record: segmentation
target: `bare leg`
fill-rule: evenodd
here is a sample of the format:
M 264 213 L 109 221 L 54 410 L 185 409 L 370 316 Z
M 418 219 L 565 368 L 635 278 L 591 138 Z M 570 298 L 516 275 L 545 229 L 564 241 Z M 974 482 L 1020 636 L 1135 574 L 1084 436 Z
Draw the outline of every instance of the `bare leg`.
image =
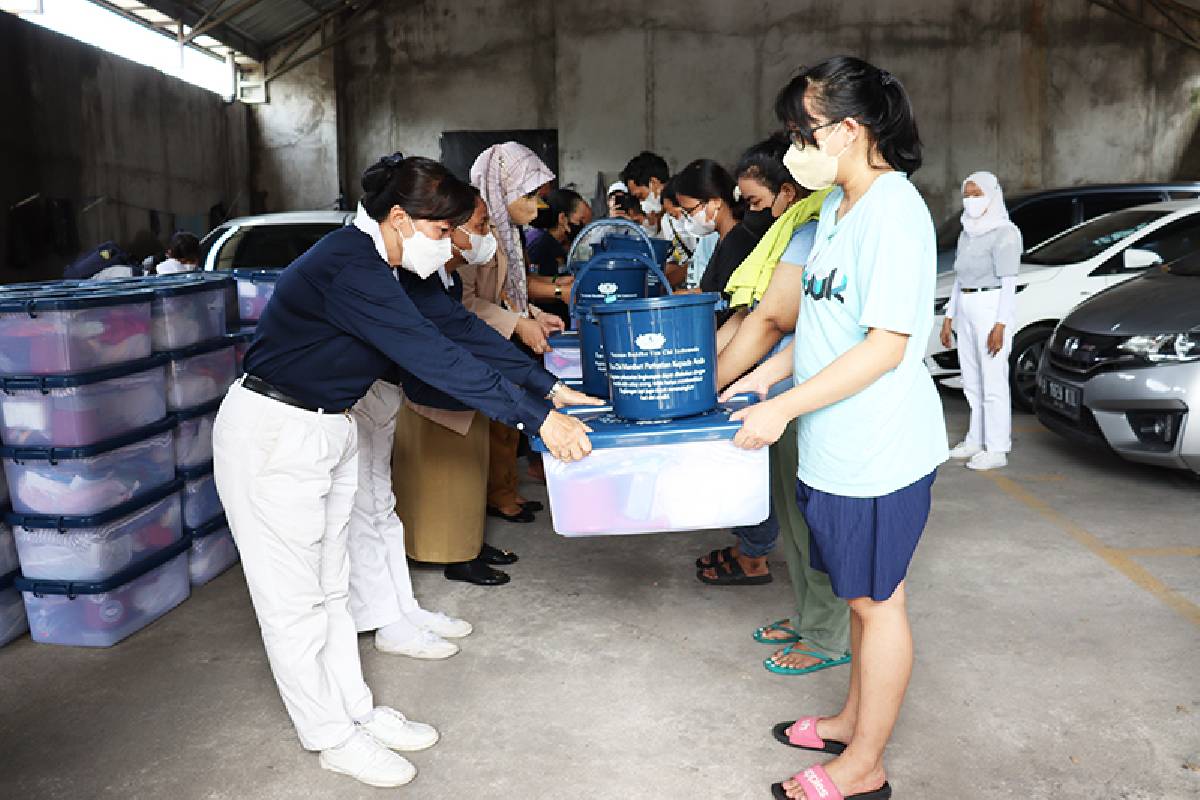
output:
M 850 691 L 846 706 L 836 719 L 841 720 L 853 710 L 857 717 L 852 739 L 846 751 L 824 767 L 843 795 L 874 791 L 887 780 L 882 756 L 895 724 L 911 674 L 913 649 L 905 602 L 905 585 L 902 581 L 892 597 L 882 603 L 863 596 L 851 601 L 854 656 Z M 804 792 L 793 780 L 783 784 L 790 798 L 802 798 Z M 837 739 L 822 725 L 819 730 Z

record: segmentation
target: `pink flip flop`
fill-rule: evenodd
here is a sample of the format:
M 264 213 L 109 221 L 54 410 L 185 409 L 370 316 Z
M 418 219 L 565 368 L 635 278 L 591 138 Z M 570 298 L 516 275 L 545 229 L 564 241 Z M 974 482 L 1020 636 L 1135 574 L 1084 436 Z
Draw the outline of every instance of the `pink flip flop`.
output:
M 811 766 L 792 778 L 800 784 L 806 800 L 890 800 L 892 793 L 890 785 L 887 781 L 877 790 L 845 796 L 839 790 L 822 766 Z M 773 796 L 779 800 L 790 800 L 781 782 L 772 785 Z
M 835 740 L 823 740 L 816 732 L 818 717 L 804 717 L 791 722 L 782 722 L 773 727 L 773 736 L 781 743 L 789 746 L 812 751 L 838 755 L 845 751 L 846 743 Z

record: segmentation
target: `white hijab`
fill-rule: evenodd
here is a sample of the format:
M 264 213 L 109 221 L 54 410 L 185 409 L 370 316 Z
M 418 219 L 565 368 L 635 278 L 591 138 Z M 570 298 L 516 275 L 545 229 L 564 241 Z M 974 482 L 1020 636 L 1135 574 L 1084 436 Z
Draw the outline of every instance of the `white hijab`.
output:
M 964 209 L 961 219 L 964 232 L 971 237 L 983 235 L 1010 223 L 1002 189 L 995 175 L 986 171 L 979 171 L 971 174 L 963 182 L 962 187 L 963 191 L 969 181 L 975 183 L 990 201 L 984 214 L 978 217 L 970 217 Z

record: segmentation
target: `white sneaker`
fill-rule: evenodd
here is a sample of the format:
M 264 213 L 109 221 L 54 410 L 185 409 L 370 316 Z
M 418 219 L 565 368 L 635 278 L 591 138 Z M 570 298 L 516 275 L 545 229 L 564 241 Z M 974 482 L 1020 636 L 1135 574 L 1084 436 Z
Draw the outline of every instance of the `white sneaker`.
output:
M 978 453 L 970 459 L 965 466 L 970 469 L 978 471 L 983 471 L 1006 467 L 1007 465 L 1007 459 L 1005 453 L 983 451 Z
M 971 444 L 964 440 L 950 450 L 949 454 L 950 458 L 964 460 L 970 459 L 980 453 L 984 452 L 984 448 L 978 445 Z
M 429 725 L 409 720 L 402 714 L 389 707 L 381 706 L 374 709 L 369 720 L 358 724 L 360 728 L 368 733 L 381 744 L 393 750 L 408 751 L 418 751 L 427 749 L 436 744 L 440 737 L 436 729 Z
M 413 780 L 417 770 L 407 759 L 396 754 L 363 730 L 357 728 L 349 740 L 337 747 L 320 751 L 319 762 L 323 769 L 350 776 L 363 783 L 374 787 L 387 788 L 403 786 Z
M 460 650 L 459 645 L 446 641 L 434 633 L 424 629 L 418 629 L 417 633 L 409 639 L 397 641 L 377 631 L 375 637 L 375 646 L 379 651 L 390 654 L 401 655 L 424 660 L 443 660 L 456 655 Z
M 473 628 L 470 623 L 460 619 L 454 618 L 440 612 L 432 612 L 419 608 L 405 614 L 410 622 L 443 638 L 463 638 L 473 633 Z

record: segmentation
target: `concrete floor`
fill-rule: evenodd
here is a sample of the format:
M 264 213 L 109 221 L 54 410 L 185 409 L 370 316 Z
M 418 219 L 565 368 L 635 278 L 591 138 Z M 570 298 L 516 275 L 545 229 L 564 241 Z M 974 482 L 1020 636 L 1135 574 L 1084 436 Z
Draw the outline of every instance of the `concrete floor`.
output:
M 522 553 L 509 587 L 486 589 L 446 582 L 436 573 L 417 573 L 418 592 L 428 606 L 464 616 L 478 626 L 459 656 L 438 664 L 380 655 L 362 638 L 365 671 L 378 699 L 442 729 L 443 743 L 412 758 L 421 772 L 412 785 L 389 794 L 319 770 L 315 756 L 301 751 L 273 686 L 239 568 L 222 576 L 158 623 L 107 651 L 36 646 L 26 639 L 0 650 L 0 796 L 8 798 L 231 800 L 503 797 L 524 800 L 560 798 L 764 798 L 770 785 L 814 760 L 771 740 L 770 725 L 797 715 L 836 711 L 848 674 L 844 668 L 793 678 L 770 675 L 759 664 L 770 651 L 749 638 L 756 626 L 787 615 L 790 593 L 782 560 L 771 565 L 778 579 L 769 587 L 707 588 L 693 579 L 692 559 L 729 539 L 722 532 L 566 541 L 541 522 L 531 526 L 497 525 L 489 538 Z M 1018 417 L 1011 469 L 985 476 L 948 464 L 936 485 L 935 512 L 910 574 L 911 607 L 917 645 L 915 677 L 887 759 L 896 798 L 955 800 L 970 798 L 1178 800 L 1200 796 L 1200 481 L 1073 449 L 1028 417 Z M 962 396 L 945 395 L 952 436 L 966 428 Z

